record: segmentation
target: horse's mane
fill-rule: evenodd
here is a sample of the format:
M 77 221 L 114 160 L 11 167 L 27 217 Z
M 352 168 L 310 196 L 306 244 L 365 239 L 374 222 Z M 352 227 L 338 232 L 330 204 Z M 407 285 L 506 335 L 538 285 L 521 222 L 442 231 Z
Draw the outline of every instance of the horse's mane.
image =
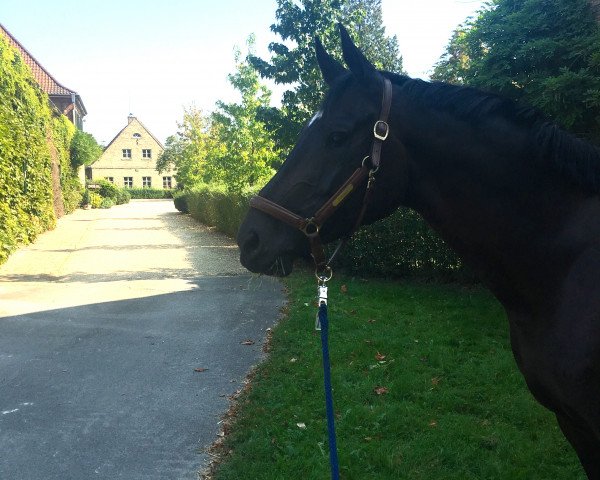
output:
M 481 120 L 494 116 L 502 118 L 518 126 L 529 130 L 531 141 L 530 150 L 535 153 L 536 159 L 541 164 L 548 162 L 566 179 L 591 193 L 600 193 L 600 150 L 591 144 L 568 133 L 551 121 L 535 108 L 521 106 L 511 100 L 494 94 L 483 92 L 474 88 L 453 85 L 440 82 L 429 82 L 391 73 L 385 71 L 384 75 L 411 97 L 419 100 L 423 105 L 436 110 L 446 112 L 475 125 L 482 125 Z

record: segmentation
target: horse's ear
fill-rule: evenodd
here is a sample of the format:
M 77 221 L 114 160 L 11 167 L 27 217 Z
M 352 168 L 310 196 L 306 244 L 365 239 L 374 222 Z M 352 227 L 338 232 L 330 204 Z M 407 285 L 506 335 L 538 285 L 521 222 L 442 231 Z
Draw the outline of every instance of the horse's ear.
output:
M 375 67 L 371 64 L 360 50 L 355 45 L 345 27 L 340 23 L 339 25 L 343 55 L 345 61 L 352 73 L 360 79 L 366 80 L 372 77 L 376 71 Z
M 315 46 L 317 61 L 325 81 L 328 85 L 332 85 L 334 81 L 346 72 L 345 68 L 331 56 L 327 53 L 318 37 L 315 40 Z

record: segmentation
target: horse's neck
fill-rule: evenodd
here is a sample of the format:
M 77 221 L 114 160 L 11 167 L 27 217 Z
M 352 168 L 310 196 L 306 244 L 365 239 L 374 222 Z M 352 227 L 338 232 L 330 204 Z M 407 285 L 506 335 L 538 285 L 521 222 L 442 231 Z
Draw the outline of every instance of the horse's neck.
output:
M 481 141 L 482 134 L 457 137 L 457 132 L 449 131 L 446 137 L 438 131 L 434 137 L 414 139 L 409 144 L 429 145 L 429 151 L 421 149 L 413 159 L 415 176 L 411 191 L 410 203 L 472 267 L 482 275 L 503 303 L 514 302 L 528 305 L 547 302 L 547 297 L 561 288 L 561 280 L 582 249 L 595 240 L 600 240 L 600 206 L 597 198 L 584 197 L 558 183 L 554 174 L 545 171 L 531 158 L 515 158 L 509 146 L 512 141 L 519 151 L 519 139 L 499 136 L 487 138 L 487 144 Z M 582 221 L 595 217 L 591 226 L 582 229 Z

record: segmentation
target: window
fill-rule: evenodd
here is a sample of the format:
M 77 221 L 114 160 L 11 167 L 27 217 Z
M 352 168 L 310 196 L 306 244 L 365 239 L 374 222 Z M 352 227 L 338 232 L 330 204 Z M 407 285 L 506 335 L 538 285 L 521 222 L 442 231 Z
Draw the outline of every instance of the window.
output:
M 131 136 L 135 139 L 137 139 L 141 138 L 141 134 L 137 133 L 135 133 Z
M 122 149 L 122 158 L 125 159 L 131 159 L 132 155 L 131 153 L 131 149 Z
M 146 176 L 142 177 L 142 186 L 145 188 L 150 188 L 151 186 L 151 177 L 149 176 Z
M 145 158 L 152 158 L 151 155 L 151 149 L 142 149 L 142 157 Z
M 172 177 L 170 176 L 164 176 L 163 179 L 163 189 L 171 189 L 172 187 Z
M 112 183 L 114 183 L 114 177 L 105 177 L 106 180 Z
M 124 187 L 127 188 L 132 188 L 133 186 L 133 177 L 124 177 Z

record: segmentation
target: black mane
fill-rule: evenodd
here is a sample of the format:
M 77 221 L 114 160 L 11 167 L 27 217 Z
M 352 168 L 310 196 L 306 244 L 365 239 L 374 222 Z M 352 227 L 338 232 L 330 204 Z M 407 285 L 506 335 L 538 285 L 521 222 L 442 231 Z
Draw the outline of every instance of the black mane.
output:
M 532 151 L 537 153 L 536 161 L 542 164 L 549 162 L 567 180 L 590 193 L 600 193 L 600 150 L 593 145 L 570 134 L 551 121 L 540 111 L 532 107 L 519 105 L 515 101 L 470 87 L 460 86 L 439 82 L 429 82 L 387 72 L 383 72 L 385 76 L 412 98 L 417 99 L 426 107 L 452 114 L 461 119 L 479 125 L 481 119 L 496 116 L 511 122 L 519 127 L 528 129 L 531 133 Z

